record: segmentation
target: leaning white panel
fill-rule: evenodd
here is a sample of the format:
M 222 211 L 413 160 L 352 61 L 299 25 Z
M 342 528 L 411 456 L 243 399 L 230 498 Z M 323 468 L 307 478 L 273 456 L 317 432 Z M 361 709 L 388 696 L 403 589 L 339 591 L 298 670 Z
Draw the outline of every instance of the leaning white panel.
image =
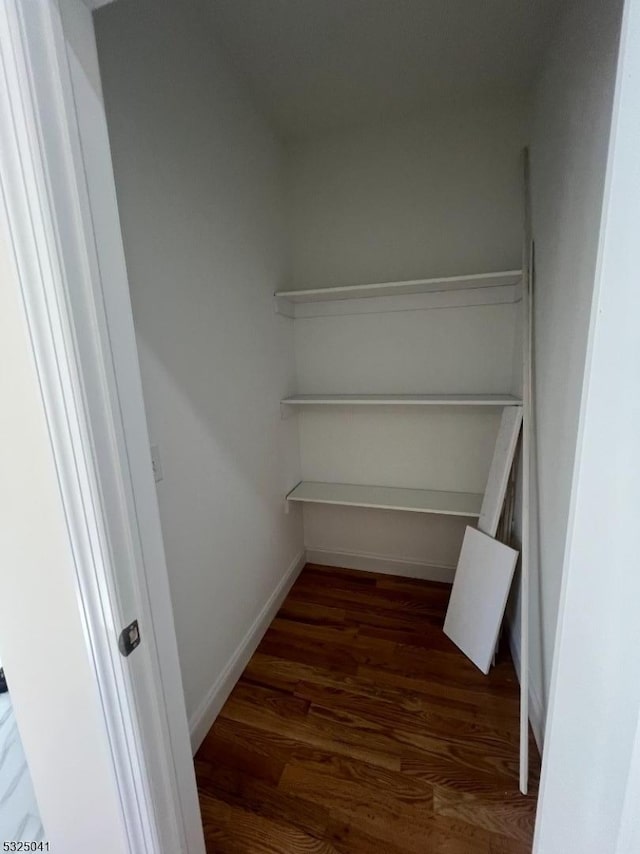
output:
M 495 537 L 503 506 L 508 482 L 514 458 L 523 418 L 523 411 L 522 406 L 511 406 L 504 409 L 498 434 L 477 528 L 492 537 Z
M 518 556 L 518 552 L 475 529 L 467 526 L 444 625 L 444 632 L 484 674 L 488 673 L 496 644 Z

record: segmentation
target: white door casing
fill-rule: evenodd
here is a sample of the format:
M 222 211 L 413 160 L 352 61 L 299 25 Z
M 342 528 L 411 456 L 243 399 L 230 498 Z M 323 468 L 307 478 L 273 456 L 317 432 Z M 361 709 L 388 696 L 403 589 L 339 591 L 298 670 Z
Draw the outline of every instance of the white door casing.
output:
M 640 99 L 640 0 L 626 0 L 624 6 L 599 240 L 563 572 L 534 846 L 535 854 L 563 854 L 569 850 L 589 854 L 637 854 L 640 841 L 640 740 L 637 733 L 640 707 L 640 636 L 639 603 L 640 507 L 640 308 L 638 223 L 640 219 Z
M 91 15 L 81 0 L 5 0 L 0 11 L 2 143 L 0 163 L 7 238 L 26 319 L 59 486 L 61 506 L 69 536 L 88 657 L 102 715 L 103 733 L 111 760 L 111 778 L 103 781 L 120 804 L 121 831 L 129 847 L 121 849 L 103 833 L 104 851 L 203 853 L 204 847 L 176 647 L 163 546 L 150 455 Z M 119 630 L 134 618 L 140 621 L 142 644 L 125 660 L 116 647 Z M 33 776 L 46 827 L 50 783 Z M 70 854 L 82 850 L 69 827 L 64 850 Z M 25 715 L 24 745 L 29 759 L 29 723 Z M 15 708 L 21 724 L 19 689 Z

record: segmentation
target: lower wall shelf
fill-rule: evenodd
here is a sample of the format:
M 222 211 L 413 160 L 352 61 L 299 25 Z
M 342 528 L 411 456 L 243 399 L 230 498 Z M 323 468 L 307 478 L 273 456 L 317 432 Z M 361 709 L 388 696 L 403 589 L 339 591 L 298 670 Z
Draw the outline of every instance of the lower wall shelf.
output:
M 302 481 L 287 495 L 287 500 L 294 502 L 329 504 L 347 506 L 471 517 L 479 517 L 483 498 L 482 494 L 376 486 L 335 483 L 309 482 Z

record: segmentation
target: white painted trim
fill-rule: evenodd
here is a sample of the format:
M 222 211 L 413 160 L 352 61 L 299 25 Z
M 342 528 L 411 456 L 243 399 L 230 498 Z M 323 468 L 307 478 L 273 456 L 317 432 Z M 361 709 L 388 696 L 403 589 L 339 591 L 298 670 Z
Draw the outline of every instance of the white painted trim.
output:
M 113 758 L 113 772 L 131 852 L 204 854 L 204 845 L 177 654 L 143 402 L 91 15 L 81 0 L 8 0 L 0 5 L 0 38 L 7 96 L 0 99 L 6 109 L 0 158 L 4 193 L 21 280 L 23 297 L 75 555 L 79 595 Z M 143 642 L 129 659 L 122 658 L 116 645 L 119 630 L 137 616 Z
M 67 89 L 67 130 L 81 209 L 76 217 L 91 269 L 83 294 L 72 288 L 67 298 L 75 327 L 84 379 L 87 407 L 94 436 L 93 452 L 99 472 L 112 547 L 117 555 L 118 575 L 113 581 L 120 608 L 120 626 L 138 617 L 144 641 L 130 661 L 135 704 L 151 778 L 156 820 L 164 851 L 204 852 L 204 843 L 188 731 L 156 492 L 153 480 L 148 435 L 126 269 L 122 243 L 92 17 L 77 0 L 58 0 L 63 19 L 65 42 L 59 49 L 66 50 L 71 85 Z M 57 216 L 62 223 L 69 218 L 63 207 Z
M 529 720 L 539 752 L 542 754 L 544 743 L 544 727 L 545 723 L 544 706 L 540 695 L 534 682 L 530 678 L 528 688 L 529 709 L 528 707 Z M 518 680 L 520 681 L 521 669 L 521 665 L 519 645 L 519 629 L 512 630 L 510 626 L 509 633 L 509 646 L 512 659 Z
M 640 252 L 636 229 L 640 214 L 640 172 L 637 153 L 640 134 L 640 0 L 625 0 L 622 18 L 589 327 L 554 648 L 543 761 L 533 848 L 534 854 L 561 854 L 570 849 L 586 854 L 609 854 L 640 839 L 637 798 L 640 791 L 640 748 L 637 729 L 640 706 L 639 629 L 638 619 L 640 531 L 637 524 L 640 501 L 637 474 L 640 464 L 638 429 L 640 406 L 640 367 L 637 319 L 640 314 L 640 296 L 637 285 Z M 622 396 L 626 406 L 618 418 L 612 416 Z M 597 639 L 593 633 L 591 614 L 597 615 Z M 637 854 L 635 845 L 622 853 Z
M 113 787 L 118 790 L 126 838 L 131 852 L 159 852 L 148 774 L 136 717 L 129 670 L 116 645 L 120 617 L 112 581 L 114 556 L 109 539 L 95 459 L 73 321 L 68 304 L 68 283 L 90 280 L 90 265 L 84 253 L 85 237 L 75 225 L 81 217 L 77 188 L 69 167 L 74 160 L 68 149 L 66 98 L 70 86 L 58 3 L 48 0 L 34 4 L 17 0 L 4 0 L 0 10 L 0 75 L 3 133 L 0 148 L 0 169 L 6 216 L 56 464 L 63 506 L 73 551 L 79 605 L 83 617 L 113 761 Z M 52 184 L 52 163 L 61 146 L 69 159 L 57 160 L 55 177 L 64 193 L 58 196 Z M 68 209 L 67 234 L 61 234 L 60 204 Z M 49 108 L 45 118 L 42 102 Z
M 371 553 L 353 552 L 348 551 L 342 552 L 313 547 L 306 549 L 307 562 L 316 564 L 357 570 L 424 580 L 448 583 L 452 583 L 455 573 L 455 566 L 446 566 L 425 563 L 409 559 L 395 558 Z
M 194 756 L 260 642 L 306 562 L 306 552 L 302 551 L 294 559 L 281 580 L 263 607 L 225 667 L 189 720 L 192 750 Z
M 527 795 L 529 778 L 529 682 L 530 568 L 531 553 L 530 538 L 532 505 L 531 500 L 531 452 L 533 437 L 533 399 L 532 376 L 533 352 L 533 322 L 532 239 L 529 163 L 529 151 L 525 148 L 523 155 L 523 272 L 521 314 L 522 320 L 522 397 L 523 401 L 522 426 L 522 532 L 520 571 L 521 599 L 520 624 L 520 731 L 519 754 L 519 783 L 521 792 Z

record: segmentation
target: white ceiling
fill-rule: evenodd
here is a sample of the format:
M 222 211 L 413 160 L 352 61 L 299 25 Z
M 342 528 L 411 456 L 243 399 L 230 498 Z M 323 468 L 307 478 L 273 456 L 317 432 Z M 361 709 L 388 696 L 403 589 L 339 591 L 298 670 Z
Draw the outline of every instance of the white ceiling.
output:
M 378 121 L 416 113 L 436 103 L 459 98 L 470 99 L 491 90 L 524 90 L 531 82 L 563 0 L 209 0 L 218 41 L 247 82 L 276 131 L 284 138 L 298 137 L 333 128 Z

